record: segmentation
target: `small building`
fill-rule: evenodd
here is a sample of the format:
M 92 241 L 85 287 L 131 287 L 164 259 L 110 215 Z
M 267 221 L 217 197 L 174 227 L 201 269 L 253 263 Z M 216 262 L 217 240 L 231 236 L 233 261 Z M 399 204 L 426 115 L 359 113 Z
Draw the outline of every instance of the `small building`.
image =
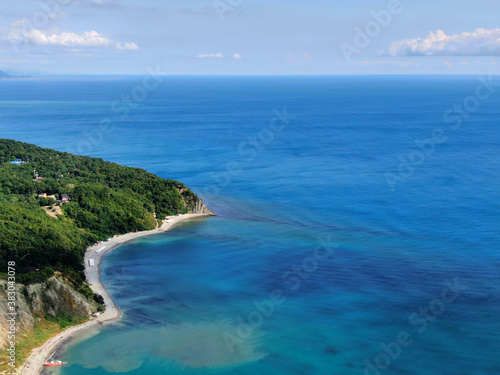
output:
M 70 202 L 71 200 L 69 196 L 70 195 L 64 194 L 63 193 L 61 200 L 61 202 L 62 204 Z

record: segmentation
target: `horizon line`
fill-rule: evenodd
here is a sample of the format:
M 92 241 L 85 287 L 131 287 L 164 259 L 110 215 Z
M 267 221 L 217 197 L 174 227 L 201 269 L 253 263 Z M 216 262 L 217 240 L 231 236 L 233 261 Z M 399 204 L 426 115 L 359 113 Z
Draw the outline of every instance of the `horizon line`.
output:
M 162 74 L 147 74 L 150 75 L 160 76 L 211 77 L 316 77 L 323 77 L 327 76 L 331 77 L 340 76 L 482 76 L 486 75 L 495 76 L 500 76 L 500 73 L 491 74 L 487 73 L 346 73 L 324 74 L 187 74 L 166 73 Z M 90 77 L 113 76 L 117 77 L 130 76 L 144 76 L 144 73 L 125 73 L 121 74 L 111 73 L 97 73 L 93 74 L 79 73 L 69 73 L 67 74 L 53 74 L 15 75 L 11 78 L 2 78 L 1 80 L 21 79 L 25 78 L 76 77 Z

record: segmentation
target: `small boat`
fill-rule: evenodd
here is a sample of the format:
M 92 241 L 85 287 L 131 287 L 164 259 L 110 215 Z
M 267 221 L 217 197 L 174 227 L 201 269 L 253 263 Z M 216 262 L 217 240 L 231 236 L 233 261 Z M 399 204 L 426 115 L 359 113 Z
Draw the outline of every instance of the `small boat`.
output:
M 67 362 L 63 362 L 59 360 L 56 361 L 52 360 L 47 362 L 46 362 L 42 365 L 45 366 L 61 366 L 67 364 Z

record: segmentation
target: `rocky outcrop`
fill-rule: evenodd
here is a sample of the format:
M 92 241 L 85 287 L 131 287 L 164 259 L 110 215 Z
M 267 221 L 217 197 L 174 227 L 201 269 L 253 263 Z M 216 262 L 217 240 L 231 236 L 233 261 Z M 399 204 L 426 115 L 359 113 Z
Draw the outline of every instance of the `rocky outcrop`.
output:
M 71 316 L 77 318 L 85 318 L 97 311 L 97 304 L 76 291 L 58 276 L 54 276 L 43 283 L 34 284 L 26 286 L 19 284 L 16 285 L 16 320 L 17 336 L 28 334 L 32 331 L 40 314 L 53 317 L 64 316 Z M 0 316 L 7 317 L 7 293 L 6 295 L 7 284 L 5 280 L 0 280 Z M 7 341 L 7 334 L 9 327 L 6 319 L 0 319 L 0 348 L 4 348 Z
M 194 214 L 211 215 L 216 216 L 216 214 L 209 209 L 199 197 L 194 194 L 191 190 L 184 186 L 178 190 L 185 204 L 188 209 L 188 214 Z
M 25 296 L 32 312 L 40 312 L 55 317 L 61 315 L 69 315 L 79 317 L 89 316 L 95 309 L 94 304 L 89 302 L 84 296 L 74 290 L 56 277 L 53 277 L 42 284 L 34 284 L 26 287 Z
M 213 212 L 209 209 L 207 207 L 201 199 L 197 198 L 195 198 L 190 207 L 191 209 L 189 213 L 194 214 L 214 215 L 215 216 L 214 212 Z

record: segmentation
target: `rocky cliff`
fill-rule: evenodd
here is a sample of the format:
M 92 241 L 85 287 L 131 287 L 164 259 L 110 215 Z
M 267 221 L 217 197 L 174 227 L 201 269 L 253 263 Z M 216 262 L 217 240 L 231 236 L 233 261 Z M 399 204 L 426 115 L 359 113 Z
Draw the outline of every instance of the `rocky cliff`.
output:
M 79 319 L 89 317 L 92 313 L 97 311 L 97 304 L 76 291 L 70 286 L 59 276 L 54 276 L 42 283 L 25 286 L 21 284 L 16 284 L 16 319 L 17 337 L 28 334 L 33 331 L 36 321 L 40 319 L 37 315 L 43 314 L 45 316 L 55 317 L 64 316 L 71 316 Z M 7 284 L 5 280 L 0 280 L 0 316 L 7 317 Z M 9 325 L 6 319 L 0 319 L 0 348 L 5 348 L 7 342 Z
M 196 214 L 215 215 L 211 210 L 207 208 L 207 207 L 201 199 L 197 198 L 198 199 L 195 199 L 191 206 L 191 211 L 188 213 Z
M 194 194 L 193 194 L 188 188 L 184 187 L 178 190 L 180 194 L 189 211 L 187 212 L 190 214 L 196 214 L 211 215 L 216 216 L 216 214 L 209 209 L 201 199 Z

